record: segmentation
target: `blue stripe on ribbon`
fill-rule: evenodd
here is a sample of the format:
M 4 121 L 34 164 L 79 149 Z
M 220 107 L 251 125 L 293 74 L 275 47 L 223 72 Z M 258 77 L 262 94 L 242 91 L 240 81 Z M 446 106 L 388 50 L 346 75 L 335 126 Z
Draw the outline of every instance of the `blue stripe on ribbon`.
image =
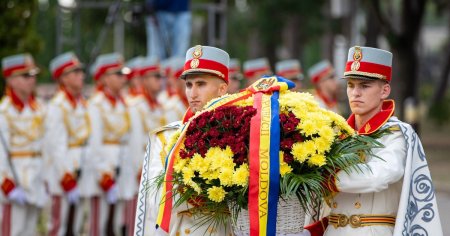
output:
M 279 197 L 279 187 L 280 175 L 279 171 L 280 167 L 279 159 L 280 141 L 280 133 L 279 110 L 279 100 L 278 102 L 279 95 L 279 91 L 274 91 L 271 97 L 271 118 L 270 141 L 270 181 L 269 198 L 268 207 L 269 205 L 268 214 L 267 231 L 267 235 L 276 235 L 276 228 L 277 206 L 278 201 Z

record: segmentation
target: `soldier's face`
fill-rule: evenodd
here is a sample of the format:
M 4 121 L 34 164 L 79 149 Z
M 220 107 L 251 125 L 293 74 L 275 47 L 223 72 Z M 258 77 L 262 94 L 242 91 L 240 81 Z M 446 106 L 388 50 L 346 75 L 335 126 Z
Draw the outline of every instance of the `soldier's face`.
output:
M 350 79 L 347 79 L 347 94 L 351 110 L 355 115 L 360 116 L 371 117 L 380 111 L 382 103 L 390 94 L 390 85 L 384 81 L 376 80 Z
M 14 91 L 26 96 L 27 96 L 31 95 L 35 88 L 36 82 L 36 75 L 22 74 L 20 75 L 16 75 L 9 78 L 8 78 L 7 82 L 8 84 Z
M 119 72 L 115 73 L 112 73 L 104 75 L 105 76 L 104 81 L 104 85 L 114 92 L 115 93 L 119 93 L 120 91 L 124 86 L 126 82 L 126 78 L 125 75 L 124 75 Z
M 159 92 L 162 88 L 162 80 L 160 75 L 159 74 L 151 73 L 152 74 L 148 74 L 143 77 L 143 85 L 146 90 L 151 93 L 155 93 Z
M 75 91 L 79 92 L 82 90 L 84 82 L 85 75 L 82 69 L 75 69 L 75 70 L 68 72 L 62 75 L 60 79 L 64 86 L 68 87 Z
M 194 74 L 192 75 L 187 75 L 185 80 L 186 88 L 185 90 L 189 105 L 192 111 L 195 112 L 202 110 L 204 106 L 208 102 L 212 99 L 219 97 L 225 94 L 227 90 L 227 84 L 223 80 L 216 76 L 208 74 Z

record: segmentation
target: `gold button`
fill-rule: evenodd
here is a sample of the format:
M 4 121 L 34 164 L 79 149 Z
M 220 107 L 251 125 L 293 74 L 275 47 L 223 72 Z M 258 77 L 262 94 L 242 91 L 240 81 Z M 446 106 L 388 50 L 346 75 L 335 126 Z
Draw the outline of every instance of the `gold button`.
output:
M 177 231 L 176 234 L 176 236 L 180 236 L 181 235 L 179 231 Z
M 333 202 L 333 208 L 337 208 L 337 202 Z
M 356 209 L 359 209 L 361 207 L 361 203 L 359 202 L 355 202 L 355 204 L 354 205 Z
M 190 234 L 190 229 L 185 229 L 185 234 Z

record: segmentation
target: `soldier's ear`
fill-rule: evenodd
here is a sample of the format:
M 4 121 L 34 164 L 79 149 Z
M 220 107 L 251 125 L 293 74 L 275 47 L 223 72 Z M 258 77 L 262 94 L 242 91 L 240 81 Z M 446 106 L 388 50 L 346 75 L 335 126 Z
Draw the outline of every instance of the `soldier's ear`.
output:
M 391 90 L 391 87 L 389 83 L 385 82 L 384 82 L 382 86 L 381 97 L 383 100 L 388 98 L 390 94 Z
M 223 81 L 223 83 L 222 81 L 219 85 L 219 95 L 221 96 L 226 94 L 228 89 L 228 84 Z

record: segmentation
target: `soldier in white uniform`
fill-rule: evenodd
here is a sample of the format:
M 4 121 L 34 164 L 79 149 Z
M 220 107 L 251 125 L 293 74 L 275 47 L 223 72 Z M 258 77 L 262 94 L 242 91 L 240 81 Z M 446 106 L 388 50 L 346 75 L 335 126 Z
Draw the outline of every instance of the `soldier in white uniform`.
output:
M 338 102 L 337 98 L 339 89 L 335 74 L 334 68 L 328 60 L 324 60 L 318 63 L 317 63 L 310 68 L 308 72 L 311 82 L 314 86 L 315 92 L 314 96 L 320 107 L 339 113 Z
M 47 181 L 52 200 L 51 214 L 49 218 L 51 222 L 51 226 L 49 230 L 49 235 L 63 235 L 68 231 L 73 234 L 80 232 L 82 211 L 80 203 L 80 193 L 78 185 L 78 179 L 81 172 L 81 165 L 84 163 L 85 145 L 90 132 L 90 126 L 87 111 L 87 104 L 82 95 L 84 76 L 83 66 L 74 53 L 68 52 L 58 56 L 51 61 L 50 65 L 50 69 L 52 76 L 59 84 L 59 89 L 49 103 L 45 123 L 46 132 L 44 142 L 44 150 L 47 162 Z
M 32 56 L 28 54 L 21 54 L 6 57 L 2 59 L 2 69 L 3 75 L 6 80 L 6 93 L 0 104 L 0 183 L 1 187 L 0 200 L 3 210 L 2 215 L 1 236 L 10 236 L 35 235 L 37 222 L 39 212 L 46 202 L 48 197 L 45 192 L 44 169 L 42 155 L 42 138 L 44 134 L 44 122 L 45 110 L 43 104 L 35 98 L 33 94 L 39 69 L 35 66 Z
M 144 57 L 140 56 L 139 56 L 129 60 L 126 64 L 126 68 L 127 66 L 130 70 L 130 72 L 127 76 L 128 82 L 128 91 L 126 97 L 126 101 L 128 101 L 128 99 L 132 99 L 141 95 L 142 93 L 142 84 L 140 72 L 140 68 L 139 68 Z
M 229 68 L 229 80 L 228 93 L 237 93 L 240 91 L 241 87 L 241 83 L 243 79 L 243 76 L 241 70 L 240 61 L 236 58 L 232 58 L 234 59 L 230 59 Z
M 130 109 L 131 127 L 131 131 L 129 143 L 130 147 L 130 155 L 133 165 L 133 174 L 129 176 L 128 184 L 133 184 L 135 188 L 133 192 L 126 204 L 126 221 L 129 235 L 133 234 L 135 216 L 137 201 L 137 196 L 143 161 L 149 133 L 158 128 L 166 125 L 165 112 L 162 105 L 157 100 L 157 96 L 162 88 L 162 82 L 158 58 L 144 58 L 140 61 L 139 72 L 142 82 L 142 94 L 131 100 L 129 104 Z
M 152 133 L 150 136 L 143 167 L 138 199 L 138 204 L 136 216 L 135 236 L 160 235 L 202 235 L 206 234 L 217 235 L 231 235 L 231 226 L 224 229 L 215 229 L 209 228 L 196 222 L 188 210 L 190 205 L 183 205 L 173 209 L 170 225 L 167 233 L 162 228 L 156 229 L 156 221 L 159 205 L 161 198 L 161 192 L 155 186 L 153 181 L 155 177 L 161 174 L 164 169 L 166 155 L 163 148 L 170 139 L 171 136 L 182 123 L 187 121 L 195 112 L 200 111 L 207 102 L 212 99 L 224 95 L 227 91 L 229 55 L 221 49 L 199 45 L 188 50 L 186 54 L 186 62 L 181 78 L 185 80 L 186 86 L 186 93 L 190 107 L 182 122 L 172 123 Z
M 167 82 L 170 89 L 169 96 L 166 96 L 165 100 L 160 100 L 160 102 L 163 106 L 167 113 L 166 115 L 168 124 L 169 123 L 181 120 L 188 107 L 188 101 L 184 92 L 185 86 L 183 82 L 178 79 L 183 71 L 184 65 L 184 58 L 175 57 L 170 59 L 169 64 L 170 69 L 168 71 L 169 73 Z M 164 99 L 161 96 L 160 99 Z
M 244 76 L 246 80 L 246 86 L 250 86 L 251 85 L 263 76 L 266 75 L 271 75 L 272 73 L 269 61 L 267 58 L 256 58 L 258 59 L 253 59 L 245 61 L 243 64 L 243 68 Z
M 335 178 L 329 178 L 328 187 L 337 194 L 329 201 L 332 211 L 328 219 L 328 227 L 326 227 L 325 236 L 351 236 L 355 235 L 376 236 L 425 235 L 442 236 L 442 231 L 434 190 L 423 150 L 417 135 L 409 124 L 399 121 L 394 115 L 395 105 L 393 100 L 387 100 L 391 90 L 392 53 L 374 48 L 354 46 L 350 49 L 344 77 L 347 81 L 347 94 L 352 113 L 347 122 L 361 135 L 370 135 L 382 128 L 388 128 L 391 132 L 378 139 L 385 147 L 372 150 L 375 156 L 364 157 L 369 168 L 361 166 L 362 172 L 353 171 L 349 173 L 340 170 Z M 310 229 L 311 235 L 321 235 L 318 230 Z
M 292 81 L 295 83 L 295 87 L 292 91 L 300 91 L 300 89 L 303 89 L 302 81 L 304 78 L 303 71 L 299 60 L 295 59 L 287 59 L 289 60 L 284 60 L 280 61 L 275 64 L 275 68 L 276 74 Z
M 113 230 L 117 235 L 121 231 L 121 227 L 123 223 L 123 205 L 121 201 L 128 193 L 132 187 L 128 184 L 122 185 L 121 178 L 131 173 L 132 166 L 128 158 L 127 143 L 130 125 L 128 109 L 121 95 L 121 91 L 125 84 L 126 80 L 126 76 L 129 72 L 128 68 L 124 67 L 122 55 L 115 53 L 100 55 L 96 60 L 92 69 L 94 79 L 102 85 L 98 91 L 88 102 L 88 112 L 91 124 L 91 134 L 88 140 L 88 151 L 86 155 L 88 161 L 86 161 L 87 170 L 83 171 L 82 180 L 84 179 L 87 185 L 86 192 L 92 197 L 91 204 L 90 224 L 91 230 L 90 235 L 101 235 L 110 234 Z

